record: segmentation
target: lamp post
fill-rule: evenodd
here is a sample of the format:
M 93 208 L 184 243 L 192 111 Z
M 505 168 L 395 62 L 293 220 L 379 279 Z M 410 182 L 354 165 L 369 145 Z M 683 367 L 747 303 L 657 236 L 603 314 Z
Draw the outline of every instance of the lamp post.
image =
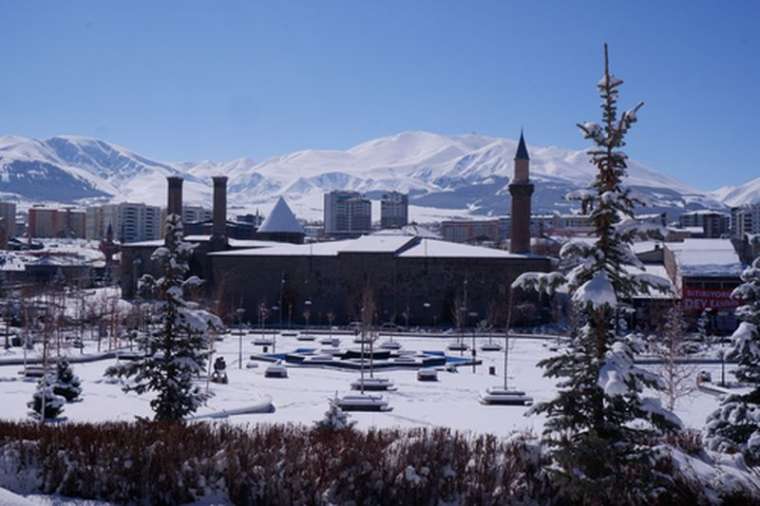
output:
M 283 314 L 282 310 L 284 306 L 283 305 L 283 300 L 285 284 L 285 274 L 283 271 L 281 278 L 280 296 L 279 300 L 280 318 L 280 328 L 283 328 Z
M 332 342 L 332 333 L 333 321 L 335 316 L 333 312 L 329 311 L 326 316 L 327 316 L 329 327 L 328 331 L 329 333 L 329 338 Z
M 272 341 L 272 352 L 276 354 L 276 337 L 277 333 L 273 328 Z M 278 311 L 282 309 L 281 308 L 281 306 L 272 306 L 272 311 Z M 280 317 L 281 327 L 282 325 L 282 315 L 281 311 L 280 312 Z
M 312 303 L 311 300 L 307 299 L 304 303 L 305 307 L 304 315 L 306 328 L 305 330 L 308 330 L 311 311 L 311 307 Z
M 238 326 L 239 348 L 239 368 L 242 369 L 243 355 L 243 347 L 242 342 L 243 342 L 242 319 L 245 311 L 242 307 L 235 310 Z
M 431 304 L 428 302 L 424 302 L 423 305 L 424 309 L 425 307 L 426 312 L 431 309 Z M 431 331 L 433 330 L 431 327 Z M 433 326 L 434 328 L 434 325 Z
M 471 353 L 473 361 L 472 365 L 474 374 L 476 372 L 476 368 L 475 359 L 477 354 L 476 349 L 475 337 L 476 333 L 475 325 L 473 325 L 472 336 L 472 346 Z M 478 314 L 477 312 L 472 311 L 468 313 L 469 317 L 473 318 L 477 318 Z

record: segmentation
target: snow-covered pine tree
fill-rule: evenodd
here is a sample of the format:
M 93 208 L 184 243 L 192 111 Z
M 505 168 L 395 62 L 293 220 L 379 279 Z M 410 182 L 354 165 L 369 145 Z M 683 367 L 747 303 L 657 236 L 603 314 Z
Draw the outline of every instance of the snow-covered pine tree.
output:
M 626 171 L 626 156 L 620 149 L 642 103 L 618 116 L 617 107 L 618 89 L 623 82 L 610 73 L 605 43 L 605 68 L 598 87 L 602 100 L 603 124 L 585 123 L 578 125 L 585 137 L 596 145 L 590 152 L 591 161 L 598 169 L 590 193 L 586 195 L 596 238 L 593 244 L 573 240 L 563 246 L 559 254 L 566 273 L 524 273 L 512 286 L 550 292 L 565 283 L 570 291 L 577 316 L 577 327 L 561 354 L 539 362 L 548 377 L 558 379 L 559 391 L 555 399 L 534 406 L 532 412 L 547 415 L 543 438 L 551 445 L 559 480 L 570 495 L 581 500 L 596 495 L 603 504 L 606 500 L 635 502 L 657 486 L 657 480 L 647 475 L 651 470 L 649 443 L 655 433 L 680 427 L 679 419 L 661 406 L 659 399 L 641 397 L 645 388 L 661 388 L 661 379 L 654 373 L 635 366 L 633 362 L 634 350 L 629 339 L 616 336 L 615 328 L 616 307 L 637 293 L 647 293 L 651 287 L 669 291 L 667 280 L 646 273 L 643 265 L 633 252 L 631 244 L 637 236 L 649 236 L 660 231 L 656 228 L 638 223 L 634 217 L 634 200 L 622 184 Z
M 194 412 L 206 399 L 206 393 L 194 382 L 196 377 L 204 371 L 208 353 L 208 332 L 211 327 L 222 328 L 222 323 L 218 317 L 200 308 L 196 303 L 184 299 L 186 291 L 201 284 L 201 280 L 196 276 L 187 277 L 189 266 L 188 262 L 195 245 L 184 241 L 181 217 L 173 214 L 167 216 L 165 228 L 165 245 L 156 249 L 151 258 L 162 266 L 163 276 L 157 279 L 150 275 L 145 275 L 140 279 L 141 293 L 152 296 L 156 301 L 156 313 L 160 317 L 161 329 L 153 333 L 149 332 L 137 338 L 138 347 L 147 354 L 144 358 L 109 368 L 106 375 L 127 377 L 132 380 L 124 385 L 124 391 L 133 391 L 139 394 L 149 391 L 156 392 L 157 396 L 150 403 L 157 421 L 181 421 L 185 416 Z
M 53 420 L 59 417 L 63 412 L 65 401 L 64 397 L 55 394 L 54 389 L 54 380 L 47 373 L 39 381 L 32 400 L 28 405 L 33 411 L 33 416 L 42 420 Z
M 75 375 L 71 366 L 66 358 L 62 357 L 58 361 L 55 381 L 53 385 L 53 390 L 55 394 L 64 397 L 67 402 L 71 402 L 78 398 L 82 391 L 80 378 Z
M 352 428 L 356 422 L 349 419 L 349 415 L 342 410 L 338 404 L 337 399 L 330 398 L 329 401 L 329 405 L 328 409 L 325 413 L 324 418 L 315 422 L 314 428 L 318 430 L 333 431 L 338 431 Z
M 733 335 L 733 348 L 728 357 L 737 359 L 738 363 L 734 373 L 737 379 L 752 386 L 752 390 L 744 395 L 730 395 L 723 400 L 719 408 L 708 417 L 705 430 L 705 443 L 710 450 L 732 453 L 741 452 L 750 465 L 760 465 L 760 256 L 740 274 L 742 283 L 731 295 L 742 302 L 735 313 L 741 322 Z

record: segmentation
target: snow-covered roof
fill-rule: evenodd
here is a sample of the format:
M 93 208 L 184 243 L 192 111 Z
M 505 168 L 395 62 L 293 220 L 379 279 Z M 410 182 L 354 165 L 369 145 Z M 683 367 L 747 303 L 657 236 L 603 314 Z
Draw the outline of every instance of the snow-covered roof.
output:
M 655 287 L 651 288 L 650 289 L 648 294 L 641 293 L 633 296 L 636 299 L 665 299 L 669 300 L 677 298 L 676 290 L 668 273 L 664 265 L 660 264 L 645 264 L 645 269 L 643 270 L 633 266 L 626 266 L 626 270 L 632 274 L 651 274 L 663 279 L 670 287 L 670 291 L 662 290 Z
M 717 210 L 711 209 L 699 209 L 685 212 L 684 215 L 712 215 L 716 214 L 728 217 L 729 215 L 728 213 Z
M 341 252 L 362 253 L 395 253 L 409 243 L 413 242 L 414 238 L 410 236 L 400 235 L 364 235 L 356 239 L 349 241 L 341 250 Z
M 632 243 L 631 247 L 634 253 L 638 254 L 650 252 L 654 251 L 660 248 L 662 248 L 663 244 L 661 241 L 641 241 Z
M 272 210 L 259 228 L 257 232 L 270 233 L 293 233 L 304 234 L 303 226 L 298 221 L 288 205 L 281 195 Z
M 425 227 L 415 224 L 410 224 L 398 229 L 384 229 L 376 231 L 371 235 L 402 235 L 420 237 L 435 239 L 440 239 L 441 235 Z
M 425 239 L 400 235 L 366 235 L 359 238 L 338 241 L 320 242 L 302 245 L 279 243 L 275 246 L 255 249 L 230 251 L 213 253 L 212 255 L 227 256 L 336 256 L 342 253 L 385 253 L 407 258 L 525 258 L 526 255 L 516 255 L 503 250 L 468 245 L 433 239 Z
M 504 250 L 475 246 L 464 244 L 432 239 L 421 239 L 419 243 L 401 253 L 399 257 L 422 257 L 445 258 L 512 258 L 523 257 L 526 255 L 518 255 L 512 254 Z
M 252 249 L 242 249 L 230 251 L 212 253 L 211 255 L 218 256 L 337 256 L 344 246 L 353 240 L 344 240 L 340 241 L 320 242 L 305 244 L 275 243 L 275 246 Z
M 680 272 L 682 276 L 727 277 L 738 277 L 744 268 L 732 242 L 728 239 L 686 239 L 682 242 L 667 243 L 667 246 L 673 253 Z
M 257 248 L 270 247 L 282 244 L 274 241 L 254 240 L 248 240 L 229 238 L 228 243 L 230 247 L 238 249 L 247 248 Z

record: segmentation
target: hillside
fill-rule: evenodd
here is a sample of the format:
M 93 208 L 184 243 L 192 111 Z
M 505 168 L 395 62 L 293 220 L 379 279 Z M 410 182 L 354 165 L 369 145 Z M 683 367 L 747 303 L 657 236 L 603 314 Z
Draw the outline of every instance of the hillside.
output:
M 0 192 L 11 195 L 23 203 L 34 201 L 51 201 L 71 204 L 98 201 L 139 201 L 159 205 L 165 204 L 165 176 L 176 173 L 185 177 L 185 198 L 187 202 L 209 205 L 210 198 L 209 178 L 216 174 L 228 175 L 231 211 L 269 210 L 279 195 L 285 196 L 300 218 L 320 219 L 323 193 L 335 189 L 356 190 L 376 199 L 383 191 L 394 190 L 411 193 L 412 219 L 421 220 L 466 215 L 503 215 L 509 207 L 508 184 L 517 141 L 474 134 L 450 136 L 426 132 L 404 132 L 363 143 L 346 150 L 304 150 L 272 158 L 259 163 L 247 158 L 224 162 L 209 161 L 172 163 L 155 161 L 120 146 L 95 139 L 75 136 L 59 136 L 44 140 L 10 136 L 0 138 Z M 567 211 L 571 205 L 563 199 L 566 193 L 589 183 L 595 174 L 584 151 L 529 145 L 532 176 L 536 185 L 534 208 L 537 212 Z M 682 182 L 632 161 L 627 182 L 649 205 L 651 211 L 665 211 L 675 216 L 684 210 L 723 206 L 723 194 L 705 194 Z M 739 190 L 726 191 L 726 203 Z

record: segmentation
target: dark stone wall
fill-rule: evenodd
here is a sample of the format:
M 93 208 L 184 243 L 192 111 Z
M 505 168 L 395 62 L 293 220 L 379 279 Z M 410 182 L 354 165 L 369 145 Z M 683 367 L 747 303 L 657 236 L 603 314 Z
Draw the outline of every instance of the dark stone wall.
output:
M 120 284 L 123 298 L 130 299 L 136 297 L 137 282 L 143 274 L 150 274 L 156 277 L 163 275 L 159 265 L 150 259 L 157 246 L 145 246 L 124 244 L 121 249 L 120 276 Z M 203 279 L 208 293 L 213 289 L 214 281 L 208 254 L 210 246 L 209 241 L 197 242 L 190 261 L 190 273 Z
M 505 319 L 509 285 L 520 273 L 528 271 L 548 271 L 551 267 L 548 259 L 537 257 L 502 259 L 458 258 L 407 258 L 375 253 L 342 253 L 336 257 L 284 256 L 211 256 L 213 279 L 224 288 L 215 288 L 238 307 L 246 308 L 245 320 L 258 321 L 257 308 L 262 303 L 268 308 L 283 306 L 283 310 L 272 310 L 269 322 L 287 322 L 289 313 L 294 323 L 304 323 L 303 313 L 310 307 L 310 322 L 320 324 L 327 323 L 327 313 L 334 312 L 336 324 L 358 320 L 364 286 L 372 287 L 377 310 L 377 322 L 407 323 L 404 314 L 408 311 L 410 325 L 451 322 L 456 300 L 464 303 L 466 290 L 467 312 L 475 312 L 478 316 L 469 316 L 467 324 L 490 317 L 500 323 Z

